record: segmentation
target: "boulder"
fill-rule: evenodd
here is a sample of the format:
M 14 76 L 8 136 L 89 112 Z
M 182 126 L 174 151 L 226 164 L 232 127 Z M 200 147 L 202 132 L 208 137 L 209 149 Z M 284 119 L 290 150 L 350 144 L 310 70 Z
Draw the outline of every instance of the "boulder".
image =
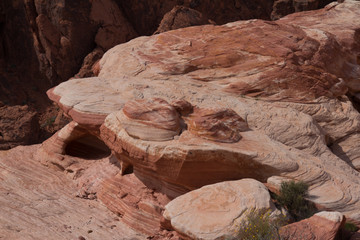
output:
M 199 12 L 190 8 L 189 8 L 182 6 L 175 6 L 171 11 L 165 14 L 163 19 L 162 19 L 158 28 L 155 32 L 155 34 L 186 27 L 209 24 L 210 22 Z
M 14 147 L 18 145 L 27 145 L 35 143 L 39 137 L 39 131 L 38 116 L 36 112 L 32 110 L 30 110 L 28 106 L 24 105 L 25 106 L 0 106 L 0 150 L 5 150 Z
M 345 223 L 345 217 L 341 213 L 337 212 L 328 212 L 324 211 L 315 214 L 315 215 L 307 219 L 281 227 L 279 231 L 281 238 L 285 240 L 296 239 L 313 240 L 317 239 L 332 240 L 336 238 L 340 229 Z
M 169 221 L 172 227 L 182 235 L 190 239 L 236 239 L 238 233 L 238 229 L 241 223 L 246 220 L 247 215 L 251 210 L 260 211 L 269 210 L 271 213 L 275 211 L 280 212 L 275 207 L 271 200 L 270 195 L 266 187 L 261 183 L 252 179 L 243 179 L 236 181 L 231 181 L 208 185 L 180 196 L 173 200 L 165 206 L 164 218 Z
M 135 176 L 148 187 L 173 198 L 206 185 L 224 181 L 251 178 L 264 182 L 273 177 L 306 181 L 310 186 L 310 200 L 327 209 L 339 211 L 348 218 L 359 221 L 360 217 L 356 210 L 359 206 L 360 176 L 351 161 L 344 161 L 346 155 L 355 162 L 356 156 L 347 148 L 346 136 L 354 135 L 355 140 L 360 131 L 360 116 L 345 95 L 349 89 L 356 90 L 350 83 L 359 76 L 355 58 L 358 52 L 357 33 L 359 23 L 352 21 L 360 15 L 360 3 L 356 1 L 347 1 L 340 4 L 334 3 L 321 10 L 294 14 L 274 22 L 255 20 L 235 22 L 220 26 L 206 25 L 174 30 L 149 37 L 141 37 L 115 47 L 106 52 L 99 64 L 100 73 L 97 77 L 71 80 L 61 84 L 49 91 L 49 97 L 59 104 L 70 117 L 86 129 L 93 129 L 101 138 L 114 153 L 125 169 L 133 169 Z M 343 147 L 343 153 L 330 149 L 336 144 Z M 334 22 L 342 24 L 340 29 Z
M 121 112 L 116 117 L 121 123 L 121 125 L 128 134 L 133 137 L 144 140 L 157 141 L 164 141 L 173 139 L 175 136 L 179 135 L 181 129 L 180 124 L 180 118 L 175 108 L 162 99 L 158 98 L 155 99 L 130 101 L 125 104 Z

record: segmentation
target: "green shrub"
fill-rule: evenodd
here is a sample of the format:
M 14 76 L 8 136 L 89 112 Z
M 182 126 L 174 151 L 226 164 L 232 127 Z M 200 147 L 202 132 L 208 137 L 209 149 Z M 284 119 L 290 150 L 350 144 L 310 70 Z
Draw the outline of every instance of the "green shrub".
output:
M 297 182 L 293 181 L 288 182 L 282 182 L 279 193 L 275 198 L 279 204 L 286 208 L 292 217 L 297 221 L 307 218 L 313 215 L 316 210 L 314 206 L 304 198 L 308 195 L 308 188 L 309 186 L 305 183 L 301 181 Z
M 276 240 L 281 239 L 278 231 L 282 224 L 281 218 L 271 219 L 270 216 L 271 211 L 267 210 L 259 211 L 251 210 L 248 214 L 246 219 L 242 221 L 237 237 L 237 239 L 248 240 Z
M 56 119 L 56 116 L 53 116 L 47 119 L 46 120 L 41 126 L 41 128 L 46 128 L 44 127 L 52 126 L 54 123 Z
M 359 229 L 356 225 L 350 222 L 346 222 L 344 226 L 344 229 L 350 232 L 357 232 Z

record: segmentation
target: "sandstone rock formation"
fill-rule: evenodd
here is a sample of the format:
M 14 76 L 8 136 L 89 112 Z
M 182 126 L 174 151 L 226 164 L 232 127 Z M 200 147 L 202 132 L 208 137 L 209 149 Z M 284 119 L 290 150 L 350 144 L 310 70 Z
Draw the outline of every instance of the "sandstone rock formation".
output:
M 272 208 L 267 191 L 257 180 L 267 184 L 269 188 L 276 189 L 281 181 L 302 180 L 310 185 L 310 200 L 323 209 L 335 210 L 341 213 L 336 221 L 331 220 L 326 212 L 298 224 L 305 230 L 318 235 L 315 227 L 307 227 L 306 223 L 320 224 L 329 221 L 327 234 L 332 238 L 342 221 L 342 214 L 356 223 L 360 223 L 360 186 L 359 161 L 360 115 L 347 96 L 354 98 L 360 93 L 359 84 L 359 23 L 355 21 L 360 15 L 360 2 L 348 0 L 343 3 L 333 3 L 321 10 L 294 14 L 273 22 L 258 20 L 235 22 L 220 26 L 208 25 L 175 30 L 148 37 L 140 37 L 112 48 L 114 44 L 126 41 L 145 29 L 147 21 L 134 23 L 137 16 L 150 22 L 160 17 L 158 13 L 170 10 L 176 2 L 169 1 L 162 5 L 158 2 L 121 1 L 61 2 L 48 4 L 43 1 L 25 1 L 36 51 L 24 52 L 25 56 L 35 55 L 30 59 L 40 58 L 41 72 L 57 82 L 74 74 L 88 53 L 78 76 L 97 76 L 82 79 L 74 78 L 49 90 L 48 95 L 73 121 L 40 146 L 24 147 L 0 153 L 0 178 L 6 193 L 17 193 L 15 198 L 0 197 L 1 205 L 17 211 L 9 220 L 0 214 L 0 234 L 10 239 L 34 231 L 34 238 L 43 238 L 56 231 L 58 237 L 67 239 L 85 235 L 78 228 L 84 229 L 81 217 L 89 212 L 99 216 L 100 223 L 88 223 L 97 230 L 93 238 L 106 239 L 110 234 L 116 236 L 112 221 L 95 200 L 90 202 L 91 210 L 81 205 L 86 200 L 97 199 L 118 215 L 121 221 L 153 238 L 178 238 L 164 230 L 175 229 L 183 235 L 193 237 L 203 233 L 198 229 L 209 228 L 212 218 L 201 222 L 206 225 L 184 224 L 182 217 L 189 219 L 188 213 L 177 216 L 186 207 L 202 210 L 202 202 L 180 200 L 191 198 L 207 201 L 212 199 L 197 193 L 204 191 L 220 201 L 232 199 L 225 196 L 251 198 L 265 208 Z M 256 0 L 250 4 L 235 0 L 225 6 L 226 1 L 215 1 L 222 8 L 206 5 L 207 1 L 180 1 L 185 5 L 200 11 L 207 7 L 209 14 L 225 9 L 236 14 L 214 19 L 217 23 L 233 18 L 238 12 L 248 11 L 246 16 L 269 16 L 273 2 L 268 0 L 260 12 Z M 229 214 L 220 215 L 227 225 L 242 212 L 239 208 L 232 207 L 237 216 Z M 258 186 L 256 198 L 250 193 L 241 195 L 251 183 Z M 71 231 L 67 224 L 65 234 L 58 234 L 61 225 L 70 215 Z M 140 237 L 129 230 L 124 230 L 121 222 L 122 238 Z M 86 41 L 75 55 L 68 55 L 80 40 Z M 294 236 L 295 226 L 284 227 L 286 236 Z M 29 216 L 45 219 L 40 223 L 26 220 Z M 9 43 L 8 34 L 0 44 L 5 50 Z M 79 20 L 66 11 L 75 11 L 84 18 Z M 57 206 L 47 211 L 46 201 L 50 201 Z M 148 15 L 137 14 L 144 9 L 150 9 Z M 225 181 L 232 183 L 247 181 L 243 187 Z M 18 199 L 31 199 L 25 205 Z M 91 27 L 85 24 L 89 19 L 93 19 Z M 17 189 L 20 180 L 25 189 Z M 6 51 L 0 52 L 0 56 L 6 57 Z M 110 229 L 100 227 L 110 223 Z M 73 68 L 65 69 L 69 63 Z M 95 64 L 105 51 L 105 55 Z
M 39 126 L 36 112 L 31 111 L 28 106 L 0 106 L 0 150 L 5 150 L 21 144 L 25 144 L 23 145 L 34 143 L 37 141 L 39 134 Z
M 285 226 L 280 228 L 280 233 L 281 237 L 285 240 L 296 239 L 301 239 L 305 240 L 309 239 L 336 239 L 338 231 L 345 223 L 345 219 L 341 213 L 337 212 L 327 212 L 323 211 L 315 214 L 315 215 L 307 219 L 291 224 Z
M 310 184 L 310 200 L 324 208 L 338 211 L 355 221 L 360 221 L 360 215 L 356 209 L 360 206 L 360 183 L 356 153 L 352 152 L 346 137 L 357 138 L 360 128 L 360 116 L 346 96 L 347 91 L 357 92 L 355 83 L 359 76 L 357 61 L 359 47 L 357 36 L 358 23 L 352 20 L 360 16 L 360 3 L 356 1 L 347 1 L 341 4 L 334 3 L 319 11 L 294 14 L 275 22 L 256 20 L 237 22 L 220 26 L 209 25 L 176 30 L 148 37 L 138 38 L 109 50 L 100 61 L 100 72 L 98 77 L 70 80 L 49 91 L 49 97 L 60 105 L 69 116 L 83 128 L 102 139 L 123 165 L 123 174 L 132 167 L 135 176 L 147 187 L 172 198 L 208 184 L 229 180 L 252 178 L 277 186 L 271 180 L 277 176 L 283 179 L 302 180 Z M 342 28 L 335 27 L 332 21 L 341 23 Z M 131 207 L 126 212 L 136 211 L 137 207 Z
M 189 8 L 182 6 L 175 6 L 171 11 L 165 14 L 163 19 L 162 19 L 158 28 L 155 33 L 155 34 L 164 32 L 181 28 L 199 25 L 203 25 L 211 23 L 207 19 L 203 17 L 202 13 L 199 12 L 190 8 Z
M 0 222 L 0 237 L 4 239 L 98 239 L 134 239 L 143 240 L 146 236 L 131 229 L 121 221 L 120 217 L 112 213 L 98 201 L 89 201 L 82 196 L 76 197 L 79 193 L 94 190 L 90 189 L 90 185 L 98 187 L 97 181 L 101 181 L 115 174 L 114 168 L 109 163 L 109 159 L 83 160 L 82 170 L 76 176 L 68 171 L 69 177 L 60 171 L 50 169 L 44 166 L 34 157 L 34 153 L 39 149 L 39 145 L 32 146 L 20 146 L 8 151 L 0 151 L 0 203 L 1 207 Z M 87 183 L 86 189 L 84 183 Z
M 46 117 L 47 112 L 53 110 L 44 93 L 48 89 L 74 76 L 78 78 L 85 77 L 90 77 L 98 74 L 97 63 L 107 49 L 141 35 L 151 35 L 158 27 L 165 14 L 179 4 L 179 9 L 189 9 L 176 15 L 179 20 L 174 20 L 175 25 L 167 28 L 160 27 L 163 31 L 185 26 L 205 24 L 209 18 L 220 24 L 245 19 L 259 18 L 264 19 L 270 19 L 274 1 L 260 0 L 253 1 L 225 0 L 208 1 L 188 0 L 145 1 L 99 0 L 95 1 L 87 0 L 80 2 L 61 0 L 53 2 L 38 0 L 29 0 L 19 1 L 3 0 L 0 5 L 0 79 L 0 101 L 7 105 L 29 105 L 32 111 L 37 111 L 39 115 L 40 126 L 46 123 L 42 120 Z M 43 127 L 40 140 L 45 139 L 54 132 L 57 128 L 48 129 Z M 186 17 L 189 21 L 184 25 L 179 22 L 183 12 L 192 13 Z M 287 14 L 293 11 L 281 12 Z
M 164 15 L 177 5 L 193 8 L 206 15 L 205 19 L 210 18 L 221 24 L 242 19 L 257 18 L 269 19 L 273 1 L 256 0 L 250 4 L 239 1 L 198 1 L 188 0 L 184 1 L 172 0 L 159 2 L 153 1 L 124 1 L 106 0 L 92 1 L 88 0 L 80 2 L 62 0 L 55 2 L 50 2 L 39 0 L 14 1 L 4 0 L 0 5 L 0 30 L 1 34 L 0 45 L 0 71 L 5 70 L 10 73 L 17 75 L 19 79 L 15 81 L 12 76 L 6 76 L 0 84 L 2 92 L 11 89 L 12 93 L 23 91 L 28 94 L 28 88 L 34 87 L 38 88 L 37 95 L 44 90 L 70 78 L 78 72 L 83 62 L 84 57 L 94 55 L 93 51 L 104 51 L 120 43 L 125 42 L 139 35 L 150 35 L 156 30 Z M 85 66 L 78 76 L 84 76 L 84 71 L 91 69 Z M 22 96 L 20 102 L 24 100 L 26 96 Z M 8 94 L 5 98 L 11 98 Z M 33 96 L 29 97 L 33 100 Z
M 181 134 L 174 136 L 175 131 L 170 132 L 171 139 L 166 131 L 162 134 L 161 128 L 156 139 L 149 139 L 146 134 L 144 140 L 139 133 L 135 139 L 131 133 L 144 131 L 143 127 L 137 128 L 136 124 L 129 134 L 126 126 L 127 120 L 123 120 L 123 111 L 110 114 L 101 128 L 101 139 L 115 152 L 117 157 L 128 165 L 132 165 L 135 175 L 148 186 L 166 194 L 172 198 L 189 191 L 205 185 L 226 180 L 239 179 L 247 177 L 251 177 L 266 181 L 267 177 L 296 170 L 299 166 L 294 162 L 289 161 L 290 156 L 282 151 L 281 147 L 262 134 L 240 127 L 245 124 L 237 114 L 231 117 L 221 119 L 207 118 L 196 115 L 192 118 L 202 119 L 214 124 L 213 128 L 205 129 L 200 124 L 199 129 L 188 127 L 188 130 L 183 130 Z M 276 149 L 277 166 L 272 165 L 271 160 L 276 156 L 268 157 Z M 228 127 L 241 126 L 235 131 Z M 149 127 L 151 133 L 156 131 Z
M 170 200 L 166 195 L 150 189 L 133 174 L 129 174 L 122 176 L 119 174 L 106 180 L 101 184 L 102 186 L 97 193 L 98 199 L 104 203 L 111 211 L 116 213 L 122 217 L 122 221 L 138 231 L 145 233 L 151 236 L 155 235 L 159 232 L 161 227 L 160 223 L 162 218 L 162 212 L 164 211 L 164 207 Z
M 272 20 L 276 20 L 289 14 L 292 13 L 296 12 L 313 10 L 321 8 L 330 3 L 334 1 L 332 0 L 275 0 L 274 2 L 273 9 L 271 13 L 271 18 Z
M 166 205 L 164 215 L 165 219 L 170 222 L 171 226 L 178 232 L 188 238 L 193 239 L 236 239 L 238 227 L 246 217 L 248 212 L 252 210 L 263 211 L 261 210 L 277 211 L 271 200 L 270 195 L 266 187 L 258 181 L 251 179 L 241 179 L 243 180 L 224 182 L 205 186 L 199 189 L 192 191 L 173 200 Z

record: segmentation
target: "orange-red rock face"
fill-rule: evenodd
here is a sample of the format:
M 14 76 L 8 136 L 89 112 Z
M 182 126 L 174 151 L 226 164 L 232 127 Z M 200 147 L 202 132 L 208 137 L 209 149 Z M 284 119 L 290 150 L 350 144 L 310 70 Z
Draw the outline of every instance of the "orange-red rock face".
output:
M 9 149 L 18 145 L 23 144 L 28 144 L 35 143 L 39 136 L 39 125 L 37 121 L 37 116 L 36 112 L 31 111 L 28 106 L 0 106 L 0 149 L 3 150 Z
M 210 18 L 217 23 L 222 24 L 242 19 L 251 19 L 255 18 L 270 19 L 274 1 L 258 0 L 249 2 L 229 0 L 221 1 L 168 0 L 159 2 L 149 1 L 137 1 L 103 0 L 95 1 L 85 0 L 81 2 L 62 0 L 54 2 L 35 0 L 15 1 L 5 0 L 0 5 L 0 71 L 0 101 L 7 105 L 29 105 L 35 111 L 39 113 L 40 126 L 46 124 L 47 112 L 51 107 L 44 94 L 47 89 L 67 80 L 73 76 L 79 78 L 97 75 L 96 63 L 108 49 L 141 35 L 151 35 L 158 27 L 162 18 L 165 18 L 158 31 L 165 31 L 181 27 L 206 24 Z M 49 129 L 45 127 L 38 142 L 46 138 L 42 135 L 52 135 L 57 127 Z M 280 12 L 284 15 L 289 14 L 295 10 L 288 10 Z M 300 10 L 311 9 L 306 7 Z M 323 4 L 315 6 L 320 8 Z M 168 12 L 167 17 L 163 16 Z
M 200 25 L 210 24 L 210 21 L 205 18 L 202 14 L 202 13 L 187 7 L 181 6 L 175 6 L 171 11 L 165 14 L 163 19 L 162 19 L 158 28 L 155 32 L 155 34 L 164 32 L 181 28 Z
M 295 239 L 313 240 L 318 239 L 336 239 L 339 229 L 343 226 L 345 222 L 345 218 L 341 214 L 337 212 L 320 212 L 309 218 L 296 223 L 290 224 L 280 228 L 279 232 L 281 236 L 281 238 L 286 240 Z
M 63 172 L 42 165 L 35 156 L 40 146 L 34 145 L 32 146 L 20 146 L 8 151 L 0 151 L 0 203 L 1 207 L 0 222 L 0 236 L 5 239 L 81 239 L 113 239 L 145 239 L 146 236 L 135 231 L 122 222 L 120 217 L 111 212 L 102 204 L 98 201 L 91 201 L 87 199 L 94 197 L 99 188 L 99 182 L 116 174 L 116 168 L 110 164 L 108 159 L 88 160 L 81 159 L 82 163 L 77 169 L 73 166 L 74 172 L 67 171 Z
M 110 114 L 101 128 L 101 137 L 104 141 L 116 154 L 119 160 L 132 165 L 136 176 L 148 186 L 166 194 L 172 198 L 188 191 L 208 184 L 226 180 L 239 179 L 250 176 L 264 180 L 273 174 L 277 175 L 284 171 L 293 171 L 299 166 L 286 160 L 281 154 L 277 156 L 279 162 L 275 167 L 270 163 L 270 159 L 257 156 L 256 151 L 262 151 L 265 156 L 278 147 L 272 144 L 270 140 L 264 136 L 248 130 L 246 123 L 234 112 L 229 110 L 213 111 L 206 109 L 204 111 L 196 110 L 189 117 L 200 121 L 206 119 L 205 123 L 214 122 L 214 128 L 205 129 L 199 124 L 200 129 L 192 129 L 197 124 L 186 119 L 183 131 L 175 137 L 168 139 L 152 140 L 135 137 L 132 132 L 143 134 L 154 131 L 153 135 L 158 134 L 152 129 L 145 129 L 140 125 L 132 124 L 132 129 L 128 127 L 128 120 L 123 118 L 123 111 Z M 223 113 L 206 115 L 205 113 Z M 187 127 L 188 122 L 193 125 Z M 238 127 L 234 133 L 234 126 Z M 238 139 L 241 134 L 242 138 Z
M 339 30 L 319 24 L 319 29 L 310 27 L 306 21 L 300 22 L 291 19 L 301 18 L 301 13 L 275 22 L 256 20 L 237 22 L 220 26 L 208 25 L 175 30 L 148 37 L 141 37 L 109 50 L 100 61 L 100 72 L 98 77 L 71 80 L 55 87 L 50 95 L 80 125 L 96 128 L 101 124 L 100 137 L 114 153 L 123 166 L 122 174 L 132 167 L 135 176 L 148 187 L 173 198 L 205 185 L 223 181 L 250 178 L 271 183 L 273 178 L 302 180 L 310 184 L 311 200 L 324 208 L 340 211 L 351 219 L 359 220 L 358 212 L 354 211 L 359 205 L 360 182 L 356 154 L 348 149 L 359 147 L 358 141 L 349 141 L 360 137 L 360 116 L 345 95 L 353 80 L 357 73 L 355 62 L 356 39 L 354 34 L 359 25 L 351 19 L 360 15 L 359 2 L 350 1 L 342 4 L 334 4 L 323 10 L 312 12 L 313 18 L 323 22 L 340 21 L 349 31 Z M 328 61 L 336 56 L 336 62 Z
M 110 210 L 122 216 L 122 221 L 137 230 L 146 234 L 153 235 L 159 232 L 160 228 L 160 222 L 165 205 L 170 201 L 167 196 L 150 189 L 145 185 L 133 174 L 123 175 L 117 175 L 104 181 L 100 190 L 97 194 L 99 200 L 103 202 Z
M 175 108 L 164 100 L 159 98 L 154 99 L 130 101 L 125 104 L 122 110 L 117 116 L 123 127 L 130 136 L 144 140 L 163 141 L 172 139 L 181 132 L 181 128 L 179 115 Z
M 129 225 L 148 233 L 158 228 L 164 202 L 153 198 L 156 194 L 171 199 L 206 185 L 223 181 L 251 178 L 266 182 L 276 188 L 280 180 L 292 179 L 306 181 L 310 186 L 310 200 L 324 208 L 339 211 L 351 219 L 359 221 L 360 191 L 358 156 L 352 149 L 360 147 L 360 115 L 345 95 L 349 91 L 357 93 L 354 82 L 359 76 L 356 59 L 358 53 L 356 31 L 360 25 L 352 20 L 360 14 L 359 2 L 349 1 L 342 4 L 333 4 L 324 9 L 311 13 L 314 22 L 340 22 L 347 30 L 338 29 L 332 25 L 327 28 L 325 24 L 312 25 L 303 18 L 310 13 L 297 14 L 275 22 L 256 20 L 230 23 L 222 26 L 207 25 L 175 30 L 148 37 L 138 38 L 109 50 L 100 61 L 98 78 L 73 79 L 59 85 L 48 92 L 49 96 L 84 130 L 99 137 L 110 148 L 122 167 L 121 172 L 104 183 L 100 198 L 111 209 L 123 215 Z M 137 192 L 146 200 L 140 207 Z M 135 224 L 141 218 L 145 218 L 143 223 Z M 151 194 L 141 194 L 151 188 Z
M 189 132 L 193 134 L 202 138 L 214 141 L 228 143 L 238 142 L 241 138 L 240 132 L 249 130 L 247 125 L 245 121 L 231 109 L 203 109 L 195 108 L 194 112 L 187 118 L 188 128 Z

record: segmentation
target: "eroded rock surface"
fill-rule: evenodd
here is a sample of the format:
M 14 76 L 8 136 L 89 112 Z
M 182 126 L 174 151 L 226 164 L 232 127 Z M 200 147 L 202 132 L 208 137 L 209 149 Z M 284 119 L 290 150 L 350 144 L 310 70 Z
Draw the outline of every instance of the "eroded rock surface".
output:
M 272 20 L 276 20 L 289 14 L 292 13 L 296 12 L 313 10 L 321 8 L 330 3 L 334 1 L 332 0 L 275 0 L 274 2 L 273 9 L 271 13 L 271 18 Z M 340 2 L 342 1 L 337 1 Z
M 299 13 L 275 22 L 256 20 L 237 22 L 220 26 L 209 25 L 176 30 L 149 37 L 138 38 L 109 50 L 100 61 L 100 72 L 98 77 L 83 79 L 74 79 L 61 84 L 49 92 L 50 98 L 56 101 L 79 124 L 96 128 L 102 124 L 100 136 L 125 166 L 133 166 L 135 176 L 147 186 L 165 194 L 172 198 L 205 185 L 228 180 L 252 178 L 265 182 L 269 177 L 280 176 L 285 179 L 303 180 L 311 185 L 310 190 L 311 200 L 325 208 L 340 211 L 349 218 L 359 221 L 360 216 L 358 212 L 360 183 L 359 174 L 355 169 L 356 156 L 342 144 L 345 136 L 359 133 L 359 115 L 345 95 L 348 89 L 355 91 L 352 83 L 359 77 L 356 62 L 357 44 L 356 31 L 360 26 L 352 20 L 360 15 L 360 2 L 348 1 L 341 4 L 334 3 L 326 8 L 311 13 L 313 21 L 318 18 L 319 25 L 311 25 L 306 18 L 310 13 Z M 174 104 L 174 109 L 178 109 L 181 131 L 176 131 L 160 141 L 133 132 L 145 133 L 144 125 L 155 131 L 162 128 L 150 121 L 157 121 L 160 112 L 168 115 L 160 118 L 172 122 L 171 126 L 179 126 L 174 119 L 174 111 L 150 111 L 145 120 L 136 118 L 144 113 L 144 108 L 140 103 L 151 103 L 153 98 L 161 98 L 169 104 L 184 100 L 190 104 Z M 338 158 L 328 147 L 335 143 L 344 150 Z M 126 130 L 129 116 L 136 119 L 130 131 Z M 127 101 L 132 108 L 135 115 L 125 114 Z M 330 24 L 336 20 L 348 30 L 339 29 Z M 354 162 L 343 160 L 347 153 Z M 331 25 L 328 29 L 323 22 Z M 128 56 L 125 62 L 122 56 Z
M 1 206 L 0 223 L 0 237 L 6 239 L 67 239 L 145 239 L 145 236 L 131 229 L 122 222 L 121 218 L 110 212 L 104 205 L 97 201 L 91 201 L 77 197 L 79 189 L 85 188 L 81 181 L 75 182 L 72 174 L 70 178 L 60 171 L 50 169 L 41 164 L 34 156 L 40 145 L 25 147 L 21 146 L 7 151 L 0 151 L 0 202 Z M 103 177 L 107 178 L 112 174 L 108 167 L 100 166 L 106 164 L 106 160 L 104 159 L 99 162 L 87 162 L 84 166 L 89 170 L 83 170 L 82 177 L 74 179 L 80 179 L 88 175 L 87 182 L 88 186 L 97 181 Z M 90 172 L 91 167 L 96 174 L 91 176 Z
M 155 99 L 130 101 L 125 104 L 121 112 L 115 117 L 120 121 L 121 125 L 130 136 L 143 140 L 158 141 L 164 141 L 173 139 L 175 136 L 179 135 L 181 129 L 180 124 L 180 118 L 178 113 L 175 108 L 162 99 L 159 98 Z
M 227 143 L 233 143 L 238 141 L 242 138 L 240 132 L 249 130 L 247 123 L 240 117 L 237 113 L 230 109 L 203 109 L 195 108 L 194 112 L 187 118 L 188 128 L 189 132 L 202 138 L 209 140 Z
M 50 90 L 48 94 L 74 121 L 87 131 L 101 138 L 119 160 L 123 168 L 120 173 L 126 173 L 126 169 L 133 169 L 132 178 L 157 193 L 164 194 L 171 199 L 206 185 L 229 180 L 253 178 L 277 187 L 273 179 L 292 179 L 306 181 L 310 186 L 310 200 L 323 208 L 338 211 L 354 221 L 360 221 L 360 216 L 357 210 L 360 206 L 360 175 L 357 169 L 358 156 L 350 149 L 357 148 L 357 143 L 346 139 L 357 139 L 360 131 L 360 116 L 345 94 L 357 92 L 356 83 L 360 77 L 357 56 L 359 52 L 358 34 L 359 23 L 352 20 L 360 17 L 360 1 L 346 1 L 342 4 L 334 3 L 321 10 L 295 14 L 274 22 L 255 20 L 236 22 L 220 26 L 208 25 L 175 30 L 148 37 L 141 37 L 113 48 L 106 52 L 99 64 L 99 76 L 85 79 L 72 79 Z M 139 205 L 129 204 L 114 194 L 103 195 L 108 208 L 128 216 L 130 225 L 140 216 L 148 214 L 148 210 L 139 210 Z M 154 221 L 141 225 L 142 231 L 151 231 L 149 226 L 155 227 Z M 113 184 L 114 190 L 127 191 L 124 187 Z M 124 181 L 130 177 L 118 175 L 118 181 Z M 117 209 L 111 203 L 116 202 L 121 208 Z
M 119 174 L 104 181 L 100 190 L 97 195 L 100 200 L 112 211 L 122 216 L 122 221 L 138 231 L 143 232 L 149 235 L 156 235 L 160 230 L 160 223 L 164 209 L 164 207 L 170 200 L 166 195 L 150 189 L 133 174 L 129 174 L 122 176 Z
M 30 110 L 28 106 L 0 106 L 0 149 L 3 150 L 11 148 L 21 144 L 22 145 L 26 145 L 35 143 L 39 137 L 39 126 L 36 112 Z
M 199 12 L 190 8 L 189 8 L 182 6 L 175 6 L 171 11 L 165 14 L 163 19 L 162 19 L 158 28 L 155 33 L 155 34 L 164 32 L 181 28 L 200 25 L 210 24 L 209 20 L 208 20 Z
M 90 77 L 98 74 L 97 63 L 107 49 L 141 35 L 151 35 L 158 27 L 165 14 L 171 11 L 175 6 L 179 5 L 174 18 L 170 16 L 164 18 L 168 24 L 162 24 L 161 31 L 182 27 L 207 23 L 207 19 L 211 19 L 220 24 L 239 20 L 256 18 L 269 19 L 274 1 L 262 0 L 255 0 L 250 2 L 237 0 L 205 1 L 192 0 L 138 1 L 102 0 L 94 1 L 86 0 L 79 2 L 64 0 L 53 2 L 37 0 L 13 1 L 5 0 L 0 4 L 0 31 L 1 35 L 0 44 L 0 101 L 7 105 L 28 105 L 39 113 L 40 125 L 46 124 L 42 119 L 51 107 L 44 93 L 48 89 L 74 76 L 78 78 L 85 77 Z M 56 130 L 45 127 L 39 141 L 44 140 Z
M 280 228 L 280 234 L 283 240 L 292 239 L 302 239 L 306 240 L 314 239 L 312 240 L 319 239 L 336 239 L 339 229 L 345 224 L 345 219 L 341 213 L 337 212 L 327 212 L 323 211 L 325 212 L 320 212 L 309 218 L 296 223 L 290 224 Z
M 191 239 L 236 239 L 237 231 L 239 226 L 251 210 L 260 211 L 268 210 L 272 212 L 277 210 L 271 200 L 270 195 L 266 187 L 261 183 L 252 179 L 243 179 L 241 180 L 224 182 L 206 186 L 183 195 L 173 200 L 166 205 L 164 215 L 165 219 L 170 222 L 171 226 L 178 232 Z

